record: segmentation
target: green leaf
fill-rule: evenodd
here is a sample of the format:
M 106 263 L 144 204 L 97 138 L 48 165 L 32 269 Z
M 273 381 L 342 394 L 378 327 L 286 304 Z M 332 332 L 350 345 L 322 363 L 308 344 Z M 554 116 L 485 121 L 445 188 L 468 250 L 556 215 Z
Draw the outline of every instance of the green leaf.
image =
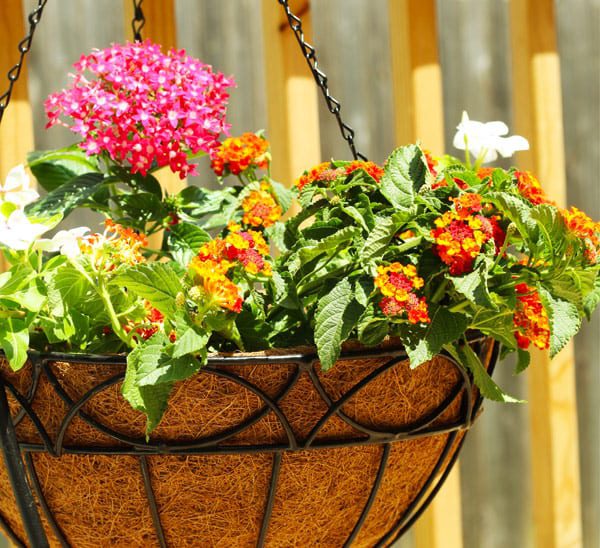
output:
M 88 157 L 84 151 L 80 149 L 76 144 L 69 147 L 61 149 L 48 151 L 35 151 L 28 154 L 28 165 L 41 187 L 50 192 L 79 176 L 88 173 L 98 171 L 98 164 L 94 157 Z
M 485 263 L 482 263 L 477 269 L 468 274 L 458 277 L 449 277 L 457 291 L 473 304 L 487 308 L 498 309 L 497 305 L 492 301 L 487 284 L 487 272 Z
M 491 336 L 502 343 L 506 347 L 514 351 L 517 349 L 517 343 L 514 334 L 515 329 L 513 321 L 514 310 L 503 308 L 499 311 L 489 309 L 481 307 L 477 311 L 470 325 L 471 329 L 477 330 L 484 334 Z
M 546 204 L 541 204 L 534 207 L 530 213 L 532 219 L 537 223 L 537 227 L 549 251 L 550 257 L 554 260 L 562 261 L 563 256 L 566 244 L 566 227 L 563 219 L 556 207 Z
M 201 228 L 193 224 L 186 222 L 182 222 L 171 227 L 168 233 L 167 239 L 168 245 L 174 259 L 182 265 L 187 265 L 198 252 L 201 246 L 205 243 L 211 240 L 210 234 Z
M 172 355 L 173 358 L 179 358 L 185 355 L 190 355 L 201 354 L 204 360 L 206 353 L 206 349 L 210 335 L 209 333 L 192 324 L 191 320 L 186 315 L 182 314 L 177 318 L 177 328 L 176 330 L 177 338 L 173 346 L 174 347 Z
M 271 185 L 278 203 L 281 207 L 284 213 L 289 210 L 291 206 L 293 198 L 293 194 L 291 190 L 280 183 L 272 180 L 269 181 Z
M 145 370 L 149 368 L 156 367 L 159 362 L 164 342 L 164 338 L 154 336 L 143 344 L 136 347 L 128 354 L 126 372 L 122 388 L 122 393 L 124 397 L 131 405 L 135 409 L 146 414 L 147 419 L 146 426 L 147 437 L 159 423 L 167 407 L 169 397 L 173 384 L 168 382 L 154 385 L 140 386 L 137 376 L 140 369 Z
M 593 313 L 600 302 L 600 276 L 596 273 L 596 275 L 593 288 L 588 292 L 584 298 L 583 303 L 583 309 L 585 313 L 588 320 L 590 320 Z
M 368 346 L 373 346 L 381 343 L 389 333 L 389 324 L 387 320 L 376 315 L 375 305 L 371 303 L 365 310 L 358 323 L 357 328 L 359 342 Z
M 416 144 L 397 148 L 389 157 L 384 168 L 384 174 L 381 180 L 381 192 L 384 196 L 395 208 L 403 210 L 409 209 L 414 204 L 414 195 L 425 183 L 428 170 L 421 150 Z
M 321 366 L 324 371 L 330 369 L 335 363 L 339 356 L 342 342 L 348 337 L 350 331 L 349 326 L 353 319 L 347 317 L 347 311 L 353 299 L 352 287 L 345 277 L 328 293 L 322 297 L 319 302 L 315 318 L 315 341 Z M 359 319 L 356 317 L 354 324 Z
M 117 276 L 111 281 L 111 285 L 126 287 L 128 291 L 148 301 L 154 307 L 169 318 L 173 318 L 177 313 L 176 297 L 183 289 L 180 278 L 171 265 L 167 263 L 147 263 L 133 266 Z
M 529 366 L 531 357 L 529 352 L 518 347 L 517 352 L 517 361 L 515 369 L 515 373 L 518 374 L 524 371 Z
M 503 192 L 491 192 L 488 196 L 491 202 L 495 205 L 514 223 L 522 237 L 530 244 L 535 244 L 534 240 L 536 233 L 536 223 L 531 217 L 531 204 L 524 199 L 517 198 L 516 196 Z
M 348 226 L 321 240 L 318 244 L 301 247 L 298 253 L 301 262 L 305 263 L 324 253 L 329 255 L 346 246 L 344 244 L 351 242 L 357 234 L 358 230 L 356 227 Z
M 29 333 L 28 322 L 22 319 L 8 318 L 2 318 L 0 321 L 0 347 L 4 352 L 12 369 L 16 371 L 23 367 L 28 358 L 27 353 L 29 342 Z
M 99 173 L 86 173 L 75 178 L 50 192 L 44 197 L 30 205 L 25 209 L 29 215 L 37 215 L 52 216 L 57 214 L 61 214 L 65 217 L 75 208 L 83 204 L 99 189 L 102 184 L 104 179 L 104 175 Z
M 279 307 L 293 310 L 297 310 L 301 308 L 301 304 L 297 294 L 295 285 L 289 272 L 274 270 L 272 274 L 273 302 Z
M 468 319 L 465 315 L 458 313 L 452 313 L 442 306 L 430 310 L 431 322 L 425 327 L 411 326 L 399 331 L 410 361 L 411 368 L 415 368 L 431 359 L 440 352 L 443 346 L 455 341 L 464 334 L 469 324 Z
M 511 403 L 523 403 L 522 400 L 514 398 L 506 394 L 493 380 L 482 364 L 478 356 L 468 344 L 456 348 L 460 363 L 471 371 L 475 383 L 484 397 L 496 401 Z
M 399 229 L 406 221 L 406 213 L 399 212 L 387 217 L 376 217 L 375 226 L 368 236 L 359 252 L 359 257 L 363 264 L 378 258 L 384 254 L 390 242 Z
M 581 319 L 578 312 L 577 307 L 573 304 L 555 297 L 550 291 L 540 285 L 538 289 L 541 301 L 548 315 L 550 326 L 550 356 L 554 357 L 572 338 L 579 330 L 581 323 Z

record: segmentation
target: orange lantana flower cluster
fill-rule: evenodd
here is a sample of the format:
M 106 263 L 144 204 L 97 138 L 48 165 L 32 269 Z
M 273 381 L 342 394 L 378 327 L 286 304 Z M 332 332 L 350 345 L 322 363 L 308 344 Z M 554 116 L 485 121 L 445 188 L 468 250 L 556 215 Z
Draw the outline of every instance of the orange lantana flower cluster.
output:
M 267 169 L 269 162 L 269 142 L 265 139 L 253 133 L 247 132 L 238 137 L 232 137 L 225 139 L 217 149 L 212 154 L 212 158 L 211 167 L 216 174 L 220 176 L 227 172 L 237 175 L 250 168 Z
M 487 241 L 493 240 L 498 251 L 505 239 L 505 233 L 499 225 L 496 217 L 486 217 L 480 214 L 482 207 L 480 194 L 466 193 L 454 200 L 454 208 L 435 220 L 436 228 L 432 229 L 430 233 L 435 242 L 434 251 L 449 268 L 450 274 L 456 276 L 472 271 L 474 261 Z
M 306 185 L 320 181 L 333 181 L 340 177 L 344 177 L 360 169 L 362 169 L 378 182 L 379 182 L 384 172 L 383 168 L 372 162 L 368 161 L 353 161 L 343 167 L 336 168 L 332 166 L 332 162 L 323 162 L 304 172 L 302 176 L 295 183 L 298 190 L 302 190 Z
M 230 224 L 228 228 L 230 233 L 224 238 L 219 237 L 204 244 L 190 264 L 190 270 L 196 287 L 192 292 L 205 300 L 218 306 L 237 313 L 241 311 L 243 302 L 241 288 L 228 277 L 229 272 L 237 265 L 241 265 L 248 274 L 270 276 L 272 272 L 271 264 L 265 259 L 269 253 L 269 248 L 262 234 L 255 230 L 242 231 L 240 225 Z
M 585 255 L 588 261 L 592 264 L 596 264 L 600 255 L 600 222 L 595 222 L 582 211 L 575 207 L 571 207 L 571 210 L 563 209 L 560 210 L 568 230 L 584 241 L 586 248 Z
M 375 285 L 384 296 L 379 305 L 384 314 L 388 316 L 399 316 L 406 313 L 408 322 L 413 324 L 422 323 L 429 323 L 428 307 L 424 297 L 420 297 L 414 292 L 423 288 L 424 280 L 417 275 L 416 267 L 411 264 L 403 265 L 397 261 L 388 266 L 378 266 Z
M 513 318 L 513 322 L 516 329 L 514 334 L 520 349 L 528 349 L 531 343 L 541 350 L 549 349 L 550 333 L 549 318 L 544 308 L 539 295 L 535 288 L 531 287 L 524 283 L 520 283 L 515 286 L 517 297 L 517 304 Z
M 546 195 L 540 183 L 536 177 L 528 171 L 516 171 L 514 175 L 517 179 L 517 186 L 521 195 L 534 205 L 545 204 L 552 204 L 553 203 Z
M 109 219 L 105 219 L 105 231 L 84 236 L 79 240 L 79 247 L 82 254 L 88 256 L 93 265 L 99 270 L 111 271 L 121 264 L 133 265 L 145 261 L 145 257 L 141 254 L 142 248 L 148 246 L 146 237 L 130 228 L 124 227 Z
M 131 321 L 123 326 L 124 331 L 128 333 L 134 330 L 133 338 L 137 340 L 139 339 L 146 340 L 150 338 L 160 330 L 164 329 L 164 315 L 157 309 L 151 306 L 147 300 L 145 304 L 147 315 L 141 324 L 137 324 Z M 172 332 L 169 336 L 172 342 L 176 339 L 175 332 Z
M 356 160 L 347 165 L 343 168 L 346 175 L 348 175 L 360 169 L 364 170 L 367 174 L 371 176 L 376 182 L 380 182 L 381 178 L 382 178 L 384 173 L 384 169 L 378 165 L 373 162 L 369 161 L 362 161 Z
M 244 212 L 242 222 L 246 225 L 266 228 L 271 226 L 281 218 L 282 212 L 282 208 L 276 201 L 270 191 L 271 187 L 268 182 L 263 181 L 260 186 L 260 190 L 252 190 L 242 202 L 242 208 Z

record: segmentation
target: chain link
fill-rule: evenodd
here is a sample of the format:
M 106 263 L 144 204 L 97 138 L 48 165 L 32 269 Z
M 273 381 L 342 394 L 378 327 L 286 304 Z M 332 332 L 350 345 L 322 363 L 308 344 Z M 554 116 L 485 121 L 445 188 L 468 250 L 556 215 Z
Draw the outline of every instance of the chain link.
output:
M 354 159 L 366 160 L 367 158 L 357 150 L 354 140 L 355 138 L 355 131 L 348 124 L 344 122 L 341 116 L 341 105 L 339 101 L 331 95 L 328 86 L 328 79 L 325 73 L 320 69 L 316 53 L 315 48 L 306 41 L 302 26 L 302 20 L 291 11 L 288 0 L 277 0 L 284 9 L 288 22 L 290 28 L 293 32 L 310 69 L 314 79 L 317 85 L 320 89 L 326 102 L 329 112 L 335 116 L 342 136 L 347 142 Z
M 38 6 L 29 14 L 28 19 L 29 27 L 28 32 L 24 38 L 18 43 L 18 50 L 20 54 L 18 62 L 8 71 L 7 76 L 9 83 L 8 89 L 0 96 L 0 122 L 3 120 L 4 113 L 10 102 L 14 86 L 20 75 L 22 70 L 26 54 L 29 52 L 35 30 L 41 18 L 43 10 L 48 0 L 38 0 Z
M 133 33 L 133 37 L 135 42 L 141 42 L 142 38 L 141 31 L 145 25 L 146 21 L 142 8 L 143 0 L 132 0 L 133 6 L 133 16 L 131 26 Z

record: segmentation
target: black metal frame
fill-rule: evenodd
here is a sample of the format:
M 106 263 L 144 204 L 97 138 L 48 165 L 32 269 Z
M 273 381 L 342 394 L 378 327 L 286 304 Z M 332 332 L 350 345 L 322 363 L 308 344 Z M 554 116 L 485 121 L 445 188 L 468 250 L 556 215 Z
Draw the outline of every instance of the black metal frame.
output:
M 383 364 L 359 381 L 335 402 L 327 393 L 317 375 L 318 359 L 314 353 L 261 356 L 236 355 L 211 357 L 199 374 L 212 375 L 237 383 L 260 398 L 264 405 L 246 420 L 224 432 L 184 443 L 151 442 L 126 436 L 97 421 L 82 410 L 85 403 L 111 386 L 123 381 L 124 373 L 119 373 L 93 387 L 76 401 L 70 397 L 52 371 L 50 364 L 65 361 L 80 364 L 127 364 L 124 356 L 104 356 L 49 353 L 31 353 L 32 381 L 28 394 L 20 394 L 13 384 L 0 376 L 0 442 L 7 470 L 30 544 L 36 548 L 49 545 L 34 499 L 32 489 L 45 517 L 63 547 L 70 546 L 46 501 L 34 467 L 32 453 L 45 453 L 57 458 L 65 454 L 133 455 L 138 457 L 151 515 L 160 547 L 167 547 L 151 482 L 147 459 L 149 455 L 185 455 L 273 453 L 273 462 L 269 490 L 257 546 L 262 547 L 265 541 L 275 497 L 283 452 L 382 444 L 380 464 L 366 504 L 345 545 L 349 547 L 360 531 L 375 500 L 384 475 L 392 443 L 440 434 L 448 434 L 444 448 L 429 477 L 408 509 L 376 546 L 383 546 L 399 538 L 417 519 L 441 487 L 457 456 L 460 443 L 448 461 L 460 432 L 468 430 L 479 413 L 482 399 L 474 390 L 471 376 L 449 356 L 444 356 L 460 371 L 460 380 L 441 404 L 427 416 L 399 430 L 377 430 L 361 424 L 343 412 L 343 405 L 372 381 L 408 357 L 403 350 L 376 350 L 343 352 L 341 360 L 388 358 Z M 304 440 L 298 440 L 279 404 L 303 374 L 307 375 L 328 409 Z M 295 369 L 286 384 L 275 397 L 271 397 L 250 381 L 221 367 L 226 365 L 249 366 L 257 364 L 294 365 Z M 68 408 L 54 442 L 31 406 L 43 375 Z M 253 425 L 270 412 L 274 412 L 286 433 L 287 443 L 242 444 L 228 445 L 227 441 Z M 119 442 L 114 446 L 81 446 L 64 444 L 64 434 L 74 417 L 79 417 L 91 427 Z M 334 414 L 357 432 L 354 438 L 319 440 L 317 436 L 323 426 Z M 26 443 L 17 441 L 15 428 L 26 416 L 31 419 L 40 436 L 41 443 Z M 431 426 L 454 402 L 461 398 L 460 419 L 450 424 Z M 0 524 L 17 547 L 26 545 L 0 516 Z M 12 421 L 9 411 L 6 390 L 15 398 L 21 408 Z M 471 342 L 480 354 L 490 349 L 483 338 Z M 498 345 L 493 343 L 490 373 L 497 359 Z

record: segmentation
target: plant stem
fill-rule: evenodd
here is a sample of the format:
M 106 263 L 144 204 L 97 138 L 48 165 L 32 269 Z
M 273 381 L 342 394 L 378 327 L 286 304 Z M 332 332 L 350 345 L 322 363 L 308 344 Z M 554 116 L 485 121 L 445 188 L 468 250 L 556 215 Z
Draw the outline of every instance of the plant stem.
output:
M 98 279 L 97 292 L 102 300 L 110 319 L 112 328 L 115 334 L 129 347 L 135 345 L 121 325 L 115 310 L 109 293 L 102 275 L 98 275 Z
M 0 318 L 24 318 L 26 315 L 25 311 L 19 310 L 0 310 Z

